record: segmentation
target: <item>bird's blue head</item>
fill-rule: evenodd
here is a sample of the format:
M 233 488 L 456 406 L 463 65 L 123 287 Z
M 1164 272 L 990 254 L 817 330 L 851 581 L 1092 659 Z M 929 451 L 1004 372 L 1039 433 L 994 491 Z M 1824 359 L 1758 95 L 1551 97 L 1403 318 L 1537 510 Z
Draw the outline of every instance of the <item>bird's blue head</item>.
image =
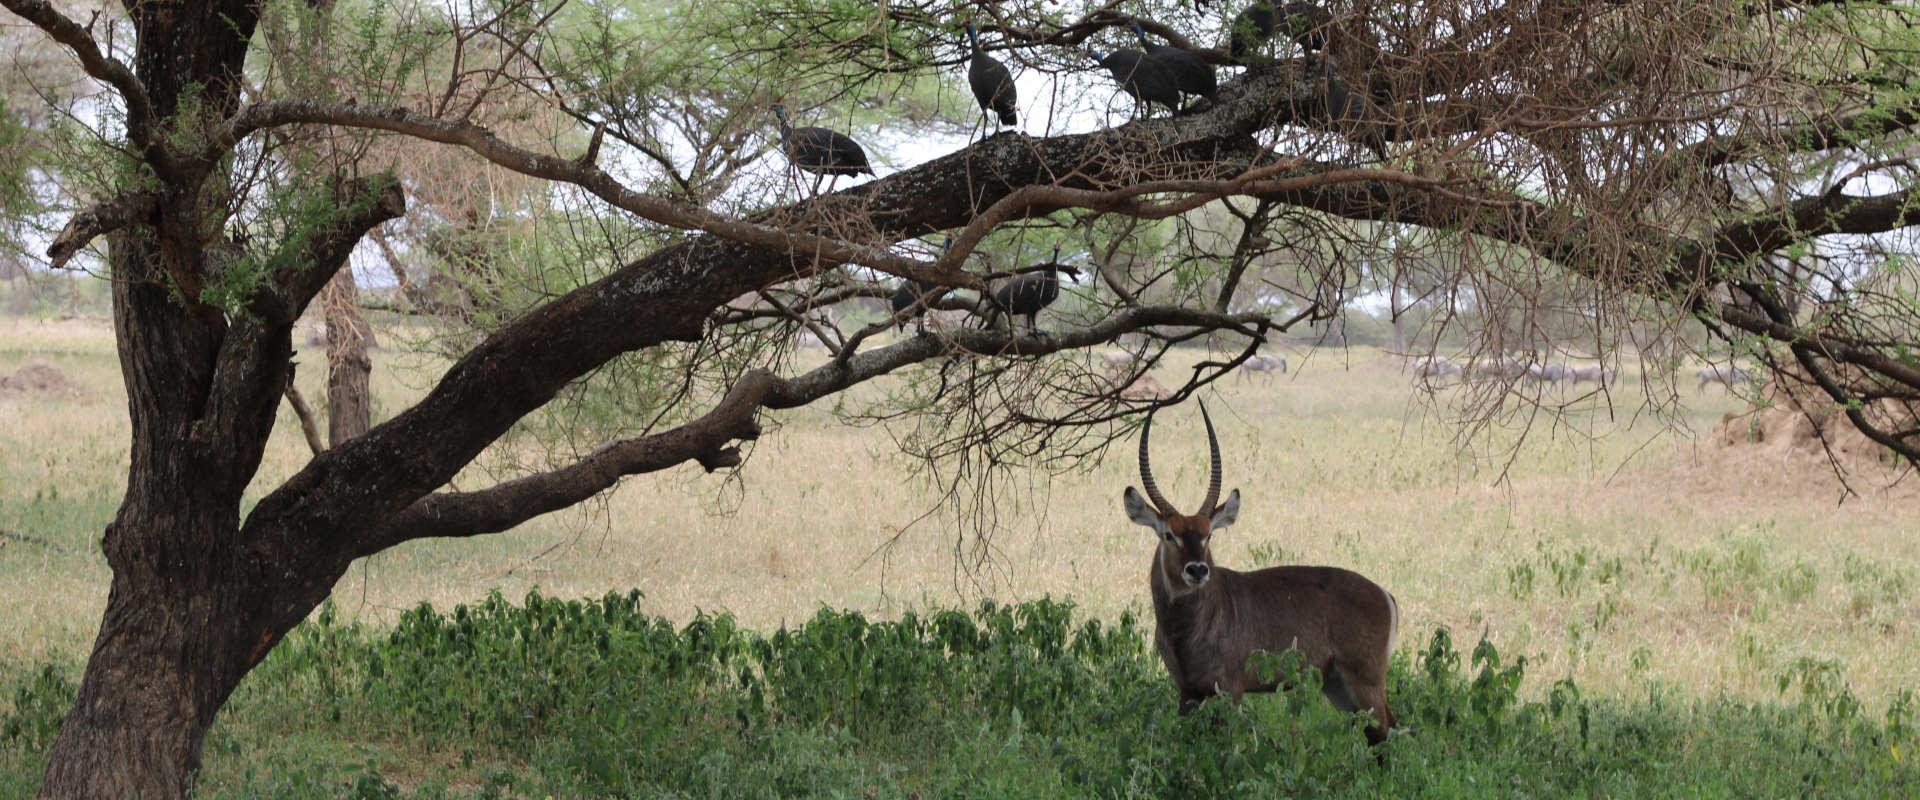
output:
M 1087 52 L 1092 59 L 1097 63 L 1104 62 L 1105 58 L 1099 50 L 1094 48 L 1088 48 Z
M 970 18 L 966 21 L 965 25 L 970 41 L 974 50 L 978 51 L 980 47 L 976 29 Z
M 1128 26 L 1135 32 L 1143 46 L 1150 44 L 1143 29 L 1137 21 L 1131 21 Z
M 943 252 L 950 250 L 953 239 L 951 235 L 947 235 L 944 240 L 942 248 Z
M 788 121 L 784 105 L 775 103 L 771 107 L 776 116 L 783 124 Z

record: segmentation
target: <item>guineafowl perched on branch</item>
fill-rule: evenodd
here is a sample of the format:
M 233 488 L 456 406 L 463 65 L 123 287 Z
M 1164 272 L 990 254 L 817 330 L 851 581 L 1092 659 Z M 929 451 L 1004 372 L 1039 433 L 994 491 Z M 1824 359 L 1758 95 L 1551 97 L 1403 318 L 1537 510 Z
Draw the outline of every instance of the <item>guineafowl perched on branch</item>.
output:
M 947 290 L 939 284 L 907 278 L 890 298 L 890 302 L 896 324 L 896 331 L 903 330 L 907 318 L 915 320 L 917 333 L 925 333 L 924 316 L 930 306 Z M 952 237 L 947 235 L 942 248 L 943 255 L 951 247 Z M 901 316 L 902 312 L 910 312 L 905 318 Z
M 1017 125 L 1016 105 L 1017 92 L 1010 72 L 1003 63 L 985 53 L 981 48 L 975 27 L 969 19 L 966 26 L 972 49 L 968 78 L 972 92 L 983 111 L 997 114 L 1000 125 Z
M 1325 48 L 1327 31 L 1332 21 L 1332 14 L 1322 6 L 1302 0 L 1276 5 L 1268 0 L 1257 0 L 1230 23 L 1229 53 L 1235 58 L 1242 58 L 1249 54 L 1261 43 L 1271 38 L 1277 31 L 1285 30 L 1290 40 L 1309 52 Z
M 823 176 L 874 174 L 863 148 L 846 135 L 821 127 L 791 127 L 784 106 L 776 104 L 773 109 L 779 122 L 783 148 L 792 163 L 800 169 Z M 818 188 L 817 177 L 814 186 Z
M 1097 50 L 1089 49 L 1089 55 L 1107 70 L 1124 91 L 1135 99 L 1139 110 L 1144 117 L 1150 112 L 1150 103 L 1159 103 L 1175 113 L 1179 108 L 1179 91 L 1175 80 L 1162 64 L 1138 50 L 1121 49 L 1106 55 Z
M 1026 327 L 1029 332 L 1037 332 L 1037 313 L 1057 300 L 1060 293 L 1058 273 L 1064 272 L 1078 279 L 1079 271 L 1073 267 L 1058 263 L 1058 249 L 1056 245 L 1049 263 L 1034 266 L 1036 271 L 1015 277 L 995 292 L 997 307 L 989 318 L 989 328 L 997 321 L 998 313 L 1003 310 L 1011 316 L 1026 316 Z
M 1139 22 L 1130 22 L 1130 26 L 1136 34 L 1149 58 L 1157 60 L 1172 78 L 1179 92 L 1199 96 L 1210 102 L 1214 101 L 1217 90 L 1217 80 L 1213 67 L 1198 55 L 1178 48 L 1150 42 Z

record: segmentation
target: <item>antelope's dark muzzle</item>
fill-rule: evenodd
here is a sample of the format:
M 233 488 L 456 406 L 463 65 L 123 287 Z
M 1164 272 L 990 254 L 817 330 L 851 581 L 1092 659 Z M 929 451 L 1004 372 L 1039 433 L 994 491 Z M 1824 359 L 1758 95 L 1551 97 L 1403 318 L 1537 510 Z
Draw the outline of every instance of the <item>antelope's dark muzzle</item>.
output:
M 1190 562 L 1185 565 L 1183 572 L 1183 579 L 1191 586 L 1198 586 L 1204 583 L 1209 576 L 1210 572 L 1208 565 L 1202 562 Z

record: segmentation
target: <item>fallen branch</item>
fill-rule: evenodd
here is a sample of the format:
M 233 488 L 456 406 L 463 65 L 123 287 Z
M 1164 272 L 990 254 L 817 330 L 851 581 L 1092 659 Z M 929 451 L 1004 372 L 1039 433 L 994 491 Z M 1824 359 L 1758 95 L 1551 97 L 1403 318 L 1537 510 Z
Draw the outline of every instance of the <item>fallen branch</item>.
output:
M 43 546 L 51 549 L 57 553 L 64 554 L 69 550 L 44 538 L 0 529 L 0 544 L 4 544 L 4 540 L 13 540 Z

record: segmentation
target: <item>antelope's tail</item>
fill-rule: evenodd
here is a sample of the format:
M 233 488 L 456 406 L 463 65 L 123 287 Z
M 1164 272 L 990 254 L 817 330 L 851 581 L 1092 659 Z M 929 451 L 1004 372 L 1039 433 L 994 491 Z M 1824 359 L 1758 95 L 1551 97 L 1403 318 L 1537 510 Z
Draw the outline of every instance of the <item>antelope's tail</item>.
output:
M 1383 588 L 1382 590 L 1386 597 L 1389 609 L 1389 624 L 1386 648 L 1387 661 L 1390 661 L 1392 652 L 1396 649 L 1398 630 L 1400 623 L 1400 613 L 1397 602 L 1393 595 Z

